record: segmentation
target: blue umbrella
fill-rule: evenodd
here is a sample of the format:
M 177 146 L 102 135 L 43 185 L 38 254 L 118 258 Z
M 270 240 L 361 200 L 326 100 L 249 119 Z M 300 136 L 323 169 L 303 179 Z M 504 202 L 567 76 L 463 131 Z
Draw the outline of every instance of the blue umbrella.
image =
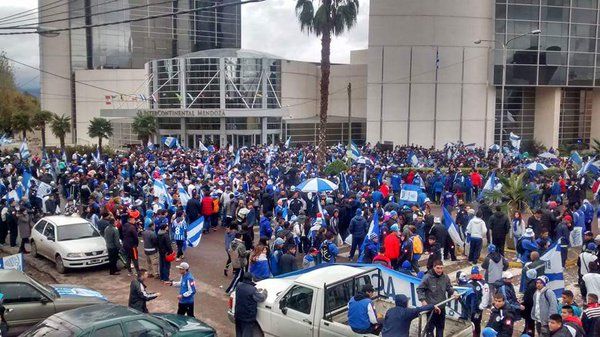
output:
M 336 184 L 326 179 L 318 178 L 312 178 L 307 180 L 306 180 L 298 185 L 295 189 L 305 192 L 322 192 L 335 190 L 339 187 Z
M 548 169 L 549 168 L 545 165 L 537 162 L 533 162 L 527 165 L 526 164 L 526 168 L 533 171 L 543 171 Z

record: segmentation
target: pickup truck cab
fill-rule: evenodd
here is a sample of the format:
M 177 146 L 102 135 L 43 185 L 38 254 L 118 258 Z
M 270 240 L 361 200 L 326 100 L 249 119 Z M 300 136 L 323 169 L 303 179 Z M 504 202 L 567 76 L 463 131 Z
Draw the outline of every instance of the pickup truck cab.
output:
M 291 273 L 275 278 L 259 281 L 255 287 L 265 289 L 268 293 L 267 299 L 258 305 L 257 320 L 258 326 L 253 336 L 319 337 L 374 336 L 370 334 L 356 334 L 347 323 L 348 301 L 366 284 L 372 284 L 376 291 L 376 297 L 372 300 L 376 312 L 384 316 L 388 309 L 394 307 L 393 295 L 404 294 L 409 297 L 409 305 L 417 306 L 416 288 L 421 280 L 377 265 L 332 264 L 334 265 L 322 265 L 306 270 Z M 448 336 L 464 331 L 470 332 L 470 324 L 462 322 L 457 329 L 448 328 L 451 323 L 447 323 Z M 447 310 L 447 316 L 458 318 L 461 308 L 457 300 Z M 230 298 L 229 318 L 233 321 L 235 305 L 235 291 Z

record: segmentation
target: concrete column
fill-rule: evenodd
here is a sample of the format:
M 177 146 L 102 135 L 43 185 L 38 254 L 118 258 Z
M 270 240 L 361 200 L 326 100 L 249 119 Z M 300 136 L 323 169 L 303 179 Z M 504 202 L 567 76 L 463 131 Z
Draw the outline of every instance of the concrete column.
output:
M 591 144 L 593 143 L 592 139 L 600 138 L 600 89 L 593 89 L 592 107 L 591 124 L 590 136 Z
M 221 148 L 227 145 L 226 128 L 226 119 L 225 117 L 221 117 L 220 120 L 220 143 L 219 145 Z
M 262 117 L 261 120 L 261 142 L 262 144 L 266 144 L 267 142 L 267 117 Z
M 186 129 L 187 129 L 185 120 L 185 116 L 180 119 L 181 141 L 181 146 L 186 147 L 190 146 L 187 143 L 187 133 Z
M 186 78 L 185 59 L 183 58 L 179 58 L 177 59 L 178 63 L 179 77 L 178 77 L 180 92 L 180 94 L 182 97 L 180 104 L 181 109 L 186 109 L 187 105 L 186 103 L 187 101 L 187 93 Z
M 220 65 L 219 81 L 220 87 L 220 108 L 222 109 L 226 109 L 226 86 L 225 61 L 224 57 L 219 59 Z
M 544 146 L 549 147 L 558 148 L 559 138 L 560 104 L 561 102 L 561 88 L 552 88 L 538 87 L 536 90 L 535 106 L 534 129 L 534 140 L 541 142 Z

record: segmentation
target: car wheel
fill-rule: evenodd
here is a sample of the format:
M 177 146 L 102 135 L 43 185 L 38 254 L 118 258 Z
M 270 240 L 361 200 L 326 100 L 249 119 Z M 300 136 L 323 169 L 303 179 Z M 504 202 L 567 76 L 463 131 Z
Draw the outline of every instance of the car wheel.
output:
M 56 266 L 56 270 L 61 274 L 64 274 L 66 270 L 65 265 L 64 267 L 63 261 L 60 255 L 56 255 L 55 262 Z
M 37 258 L 38 257 L 40 256 L 38 252 L 37 246 L 36 245 L 34 241 L 31 241 L 30 245 L 31 255 Z

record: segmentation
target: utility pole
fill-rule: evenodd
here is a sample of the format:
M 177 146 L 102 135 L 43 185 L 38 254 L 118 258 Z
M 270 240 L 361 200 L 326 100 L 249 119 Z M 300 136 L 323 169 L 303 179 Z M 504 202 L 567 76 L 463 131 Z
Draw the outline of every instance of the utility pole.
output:
M 352 82 L 348 83 L 347 91 L 348 95 L 348 144 L 349 148 L 351 146 L 352 138 L 352 128 L 351 124 L 352 110 L 352 87 L 351 83 Z

